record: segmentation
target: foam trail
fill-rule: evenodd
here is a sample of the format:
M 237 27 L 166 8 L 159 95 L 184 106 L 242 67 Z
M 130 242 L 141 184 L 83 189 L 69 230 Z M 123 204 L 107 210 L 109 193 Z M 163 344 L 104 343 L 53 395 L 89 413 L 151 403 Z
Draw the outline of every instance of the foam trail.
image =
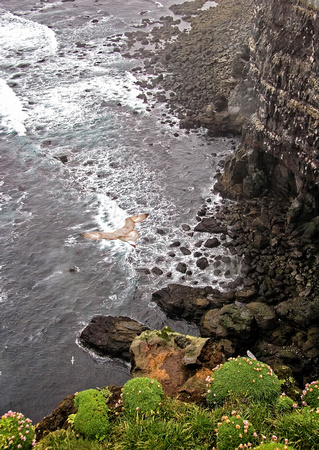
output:
M 10 132 L 14 131 L 20 135 L 26 135 L 26 129 L 24 125 L 24 122 L 27 117 L 27 115 L 23 110 L 21 102 L 14 92 L 7 84 L 4 79 L 0 79 L 0 124 L 6 128 Z
M 7 55 L 14 56 L 16 51 L 23 52 L 25 60 L 27 52 L 30 54 L 31 58 L 47 57 L 47 56 L 56 54 L 58 47 L 57 39 L 53 30 L 46 26 L 14 15 L 7 12 L 3 13 L 0 8 L 0 55 L 7 56 Z

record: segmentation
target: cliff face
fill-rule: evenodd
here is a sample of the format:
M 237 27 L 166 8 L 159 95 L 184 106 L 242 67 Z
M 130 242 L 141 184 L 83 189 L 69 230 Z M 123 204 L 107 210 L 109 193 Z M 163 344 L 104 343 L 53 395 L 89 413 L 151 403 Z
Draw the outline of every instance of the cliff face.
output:
M 248 76 L 255 93 L 256 111 L 250 118 L 245 130 L 242 144 L 236 155 L 227 162 L 224 174 L 220 184 L 223 191 L 234 198 L 258 196 L 269 188 L 288 196 L 299 197 L 301 203 L 307 203 L 307 217 L 317 215 L 319 208 L 319 33 L 319 0 L 256 0 L 253 22 L 253 32 L 250 41 L 250 66 Z

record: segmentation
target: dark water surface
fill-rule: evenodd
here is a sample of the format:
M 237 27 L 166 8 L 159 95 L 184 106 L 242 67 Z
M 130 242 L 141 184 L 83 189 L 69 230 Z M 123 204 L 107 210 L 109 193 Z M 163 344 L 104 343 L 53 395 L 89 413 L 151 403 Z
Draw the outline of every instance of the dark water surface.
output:
M 126 2 L 110 0 L 76 0 L 72 2 L 5 0 L 0 7 L 0 266 L 0 415 L 10 409 L 20 411 L 36 422 L 48 414 L 67 394 L 90 387 L 124 383 L 129 378 L 129 366 L 121 361 L 95 358 L 76 344 L 77 336 L 93 315 L 100 314 L 127 315 L 155 329 L 168 325 L 181 332 L 197 333 L 195 326 L 170 320 L 151 302 L 151 293 L 171 282 L 219 286 L 226 278 L 213 272 L 213 264 L 203 274 L 197 269 L 193 255 L 187 256 L 177 253 L 174 259 L 168 257 L 169 245 L 176 239 L 193 251 L 199 236 L 190 236 L 180 227 L 184 222 L 194 227 L 196 213 L 208 195 L 216 206 L 220 200 L 211 191 L 218 163 L 230 150 L 230 141 L 223 139 L 208 139 L 203 132 L 188 134 L 165 122 L 160 107 L 156 106 L 151 110 L 136 96 L 140 93 L 130 70 L 138 61 L 125 59 L 108 45 L 108 37 L 124 33 L 141 21 L 141 11 L 147 11 L 148 17 L 155 18 L 170 14 L 168 7 L 177 1 L 134 0 Z M 85 241 L 79 236 L 82 231 L 98 229 L 106 230 L 121 226 L 125 217 L 140 212 L 150 213 L 149 218 L 138 227 L 141 234 L 136 250 L 122 242 L 101 242 Z M 181 274 L 175 270 L 178 261 L 185 261 L 194 273 L 181 281 Z M 146 274 L 140 269 L 156 267 L 163 269 L 163 275 Z M 237 262 L 232 258 L 228 268 L 235 277 L 238 270 Z M 221 247 L 215 254 L 227 254 L 227 249 Z M 173 274 L 169 280 L 166 275 L 170 270 Z

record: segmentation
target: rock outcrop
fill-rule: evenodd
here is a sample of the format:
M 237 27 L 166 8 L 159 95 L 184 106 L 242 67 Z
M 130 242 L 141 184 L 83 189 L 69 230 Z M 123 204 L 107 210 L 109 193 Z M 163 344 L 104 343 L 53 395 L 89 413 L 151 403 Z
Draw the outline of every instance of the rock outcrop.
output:
M 166 326 L 163 330 L 146 331 L 134 339 L 130 349 L 132 366 L 131 371 L 131 377 L 138 377 L 143 376 L 157 379 L 161 384 L 166 394 L 173 397 L 177 397 L 186 401 L 196 401 L 200 403 L 205 402 L 204 395 L 206 387 L 206 377 L 210 375 L 213 368 L 226 360 L 219 345 L 214 343 L 211 339 L 184 335 L 174 332 Z
M 130 359 L 129 347 L 135 337 L 144 331 L 149 329 L 148 327 L 130 318 L 121 316 L 117 317 L 107 316 L 103 316 L 99 315 L 92 318 L 90 322 L 81 333 L 79 338 L 79 342 L 82 346 L 91 350 L 101 356 L 107 356 L 116 357 L 128 360 Z

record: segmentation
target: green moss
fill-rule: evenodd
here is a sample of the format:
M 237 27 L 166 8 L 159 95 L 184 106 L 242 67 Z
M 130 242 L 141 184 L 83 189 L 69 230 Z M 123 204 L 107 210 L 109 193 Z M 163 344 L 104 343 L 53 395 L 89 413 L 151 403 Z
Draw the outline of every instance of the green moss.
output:
M 257 401 L 265 403 L 274 403 L 280 395 L 281 387 L 280 382 L 277 377 L 269 366 L 259 361 L 244 357 L 237 358 L 232 358 L 222 365 L 218 366 L 214 369 L 211 377 L 208 381 L 207 398 L 208 404 L 212 406 L 221 405 L 228 400 L 232 401 L 238 399 L 248 399 L 252 401 Z
M 122 399 L 125 410 L 127 414 L 134 414 L 138 413 L 144 415 L 148 415 L 158 411 L 161 407 L 164 395 L 161 384 L 156 380 L 145 377 L 138 377 L 130 380 L 123 387 Z
M 100 391 L 93 389 L 88 389 L 77 394 L 75 398 L 75 406 L 79 409 L 74 419 L 74 427 L 77 432 L 89 439 L 95 439 L 102 440 L 109 434 L 110 426 L 108 416 L 109 411 L 105 401 L 105 398 Z

